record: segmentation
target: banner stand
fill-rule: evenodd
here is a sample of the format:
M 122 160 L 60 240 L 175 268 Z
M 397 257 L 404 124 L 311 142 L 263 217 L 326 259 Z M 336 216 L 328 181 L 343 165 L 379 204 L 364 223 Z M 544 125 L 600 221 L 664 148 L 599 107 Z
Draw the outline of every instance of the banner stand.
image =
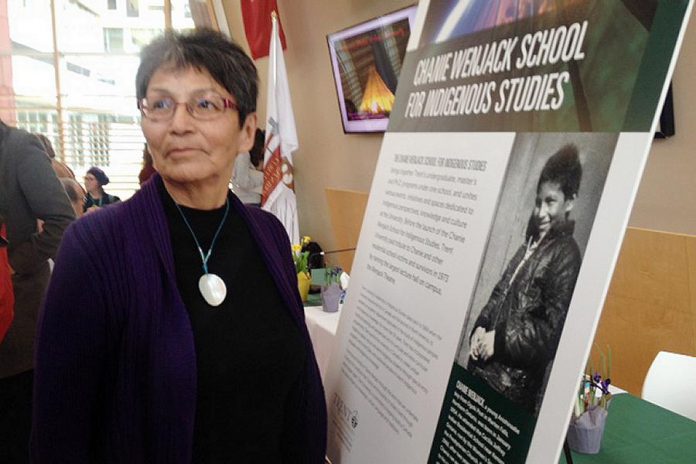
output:
M 574 464 L 572 457 L 572 453 L 568 443 L 567 438 L 564 441 L 563 449 L 567 464 Z
M 325 381 L 329 414 L 328 457 L 336 463 L 505 464 L 557 462 L 562 453 L 572 463 L 567 433 L 583 374 L 658 120 L 659 106 L 664 99 L 694 0 L 569 0 L 561 2 L 420 1 L 404 58 L 393 107 L 375 171 L 352 268 L 351 279 Z M 345 66 L 355 72 L 356 86 L 370 71 L 357 51 L 344 49 Z M 395 42 L 392 36 L 369 35 L 363 39 L 387 57 Z

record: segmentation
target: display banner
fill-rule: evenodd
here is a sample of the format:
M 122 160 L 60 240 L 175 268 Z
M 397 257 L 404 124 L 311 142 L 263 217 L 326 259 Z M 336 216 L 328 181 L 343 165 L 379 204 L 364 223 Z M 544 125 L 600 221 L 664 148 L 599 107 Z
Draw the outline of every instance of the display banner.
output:
M 421 1 L 398 85 L 395 104 L 376 168 L 326 383 L 329 412 L 329 457 L 334 464 L 503 463 L 552 463 L 558 460 L 576 395 L 655 129 L 658 113 L 692 5 L 690 1 L 601 0 L 517 1 L 472 0 L 468 1 Z

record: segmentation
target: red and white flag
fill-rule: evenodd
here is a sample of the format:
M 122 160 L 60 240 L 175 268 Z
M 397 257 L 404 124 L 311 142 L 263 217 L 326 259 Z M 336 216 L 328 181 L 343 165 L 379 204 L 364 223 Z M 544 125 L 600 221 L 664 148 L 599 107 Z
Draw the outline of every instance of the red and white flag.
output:
M 242 15 L 246 37 L 249 45 L 252 58 L 256 59 L 267 56 L 269 53 L 271 33 L 271 25 L 269 18 L 272 12 L 278 12 L 278 9 L 276 0 L 241 0 L 241 7 Z M 281 22 L 278 17 L 280 40 L 285 50 L 285 39 Z
M 278 30 L 277 18 L 273 14 L 272 21 L 272 29 L 269 54 L 269 66 L 266 133 L 264 163 L 264 181 L 262 197 L 262 208 L 273 213 L 284 224 L 292 244 L 299 244 L 299 233 L 296 196 L 294 190 L 294 179 L 292 153 L 299 147 L 287 76 Z

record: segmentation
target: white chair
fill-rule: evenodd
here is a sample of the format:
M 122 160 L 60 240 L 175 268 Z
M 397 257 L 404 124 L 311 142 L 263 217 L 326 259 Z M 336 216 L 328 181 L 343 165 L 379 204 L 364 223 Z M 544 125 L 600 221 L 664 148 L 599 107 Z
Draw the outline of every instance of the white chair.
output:
M 655 404 L 696 421 L 696 357 L 662 351 L 656 356 L 646 376 L 642 391 L 642 398 Z

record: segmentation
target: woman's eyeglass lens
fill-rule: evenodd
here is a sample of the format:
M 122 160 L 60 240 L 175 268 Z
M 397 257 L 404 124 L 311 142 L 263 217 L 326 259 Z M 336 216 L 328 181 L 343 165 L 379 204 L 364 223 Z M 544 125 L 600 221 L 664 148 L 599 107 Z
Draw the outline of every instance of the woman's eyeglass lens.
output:
M 195 97 L 186 102 L 177 102 L 173 99 L 169 97 L 162 97 L 149 100 L 144 98 L 138 102 L 138 107 L 144 117 L 154 121 L 159 121 L 168 120 L 173 117 L 178 105 L 185 105 L 188 113 L 196 119 L 203 120 L 208 120 L 216 118 L 224 112 L 228 108 L 236 110 L 237 108 L 236 104 L 230 100 L 219 96 L 208 96 L 204 97 Z

